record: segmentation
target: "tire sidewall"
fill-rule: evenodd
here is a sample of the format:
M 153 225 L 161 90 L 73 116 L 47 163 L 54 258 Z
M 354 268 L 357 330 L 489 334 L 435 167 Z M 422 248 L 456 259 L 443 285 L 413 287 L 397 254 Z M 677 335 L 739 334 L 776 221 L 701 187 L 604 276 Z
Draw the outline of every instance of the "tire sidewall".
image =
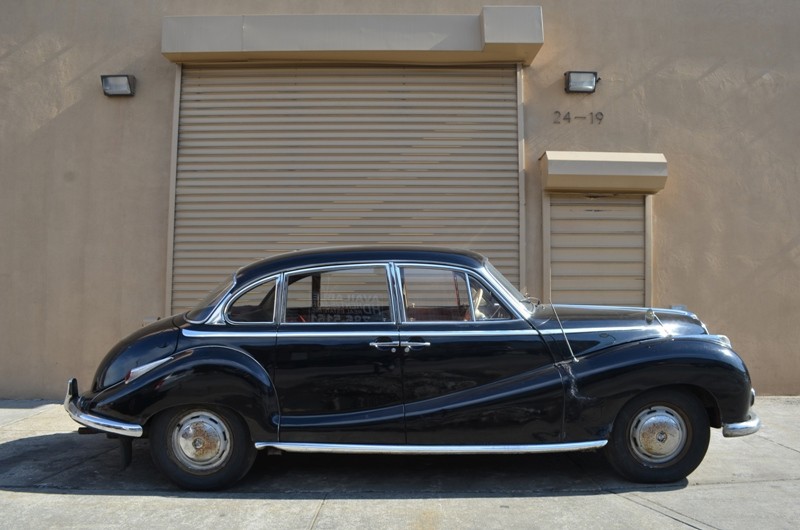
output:
M 245 423 L 239 415 L 227 409 L 210 406 L 192 406 L 169 409 L 161 413 L 154 418 L 150 432 L 150 448 L 152 458 L 157 468 L 169 479 L 182 488 L 192 490 L 214 490 L 230 486 L 239 480 L 249 471 L 255 458 L 255 448 L 252 443 Z M 197 472 L 185 467 L 175 455 L 171 439 L 179 420 L 191 412 L 211 412 L 224 423 L 229 435 L 229 449 L 231 454 L 221 468 L 208 472 Z
M 614 423 L 609 442 L 605 449 L 606 456 L 613 468 L 621 475 L 631 481 L 645 483 L 664 483 L 682 480 L 698 467 L 706 453 L 710 438 L 710 428 L 708 414 L 698 399 L 690 393 L 680 390 L 658 390 L 644 393 L 632 399 L 621 409 Z M 667 406 L 682 417 L 686 430 L 686 442 L 680 453 L 667 462 L 655 464 L 644 461 L 637 456 L 631 445 L 630 432 L 635 419 L 643 410 L 655 406 Z

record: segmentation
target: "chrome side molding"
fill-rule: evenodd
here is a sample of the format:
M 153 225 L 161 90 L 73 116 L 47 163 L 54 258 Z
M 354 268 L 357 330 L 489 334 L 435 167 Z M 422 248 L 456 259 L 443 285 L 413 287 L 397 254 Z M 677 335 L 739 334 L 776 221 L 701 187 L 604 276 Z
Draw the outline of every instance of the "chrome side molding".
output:
M 475 454 L 517 454 L 550 453 L 581 451 L 603 448 L 607 443 L 607 439 L 592 441 L 572 443 L 520 445 L 405 445 L 371 444 L 338 444 L 287 442 L 256 442 L 255 446 L 257 450 L 274 449 L 287 452 L 310 453 L 374 454 L 388 454 L 392 455 L 415 454 L 450 454 L 454 455 Z

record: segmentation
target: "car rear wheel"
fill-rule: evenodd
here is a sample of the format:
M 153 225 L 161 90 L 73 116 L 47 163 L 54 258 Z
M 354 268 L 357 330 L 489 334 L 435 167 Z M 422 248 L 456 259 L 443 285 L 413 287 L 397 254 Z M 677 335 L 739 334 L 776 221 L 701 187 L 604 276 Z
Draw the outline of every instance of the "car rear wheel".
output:
M 683 479 L 698 467 L 706 453 L 710 437 L 710 428 L 708 414 L 698 399 L 690 393 L 679 390 L 664 390 L 644 393 L 634 398 L 623 407 L 615 420 L 609 442 L 605 449 L 605 455 L 614 469 L 624 477 L 634 482 L 655 483 L 673 482 Z
M 157 467 L 171 480 L 183 488 L 194 490 L 213 490 L 230 486 L 242 478 L 251 468 L 256 452 L 245 423 L 238 415 L 225 409 L 202 406 L 171 409 L 160 414 L 154 419 L 150 434 L 150 445 L 152 457 Z

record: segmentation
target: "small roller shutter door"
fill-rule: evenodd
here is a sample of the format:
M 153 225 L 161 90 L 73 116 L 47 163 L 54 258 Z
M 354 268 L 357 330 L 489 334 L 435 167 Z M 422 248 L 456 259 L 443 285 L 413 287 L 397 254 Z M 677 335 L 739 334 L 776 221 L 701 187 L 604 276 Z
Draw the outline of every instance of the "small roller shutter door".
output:
M 639 196 L 550 195 L 550 252 L 551 298 L 554 303 L 573 303 L 607 305 L 642 306 L 645 302 L 645 197 Z
M 446 245 L 474 249 L 487 255 L 515 284 L 519 281 L 520 238 L 517 74 L 516 67 L 466 68 L 393 67 L 389 68 L 280 68 L 184 66 L 180 104 L 172 268 L 172 307 L 175 312 L 190 306 L 226 274 L 253 260 L 289 250 L 319 246 L 386 243 Z

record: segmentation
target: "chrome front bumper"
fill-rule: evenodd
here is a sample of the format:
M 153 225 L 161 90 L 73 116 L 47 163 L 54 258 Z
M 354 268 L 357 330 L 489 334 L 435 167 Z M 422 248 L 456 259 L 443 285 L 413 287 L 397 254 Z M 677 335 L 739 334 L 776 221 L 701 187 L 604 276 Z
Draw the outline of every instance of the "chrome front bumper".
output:
M 722 424 L 723 437 L 739 437 L 749 435 L 755 433 L 760 429 L 761 423 L 759 418 L 755 413 L 751 411 L 747 420 L 742 422 L 726 424 Z
M 750 410 L 748 415 L 748 419 L 742 422 L 732 423 L 727 424 L 723 423 L 722 428 L 724 437 L 740 437 L 756 433 L 760 429 L 761 423 L 759 418 L 752 409 L 755 403 L 756 395 L 755 391 L 751 386 L 750 393 Z
M 137 438 L 143 436 L 143 429 L 140 425 L 122 422 L 115 420 L 83 412 L 78 405 L 79 396 L 77 380 L 73 378 L 68 383 L 68 387 L 64 403 L 65 409 L 73 420 L 82 425 L 100 431 L 127 437 L 133 437 Z

